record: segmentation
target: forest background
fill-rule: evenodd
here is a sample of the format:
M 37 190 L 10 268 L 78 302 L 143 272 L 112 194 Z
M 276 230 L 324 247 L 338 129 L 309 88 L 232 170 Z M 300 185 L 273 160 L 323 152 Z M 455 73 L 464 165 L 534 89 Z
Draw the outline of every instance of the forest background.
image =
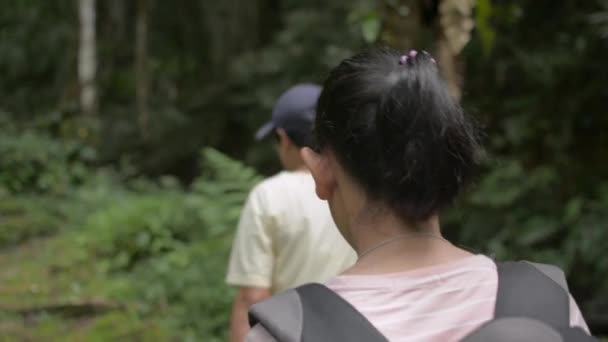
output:
M 241 206 L 252 185 L 280 169 L 270 143 L 254 143 L 253 131 L 269 117 L 273 102 L 282 91 L 296 82 L 322 82 L 329 69 L 342 59 L 371 44 L 387 44 L 402 49 L 426 49 L 434 54 L 453 92 L 485 128 L 488 157 L 478 181 L 443 218 L 444 233 L 462 245 L 504 259 L 528 259 L 559 264 L 568 272 L 571 289 L 594 333 L 608 334 L 608 259 L 605 251 L 608 238 L 608 118 L 605 107 L 608 96 L 608 1 L 492 0 L 224 0 L 220 1 L 102 0 L 0 0 L 0 289 L 0 341 L 168 341 L 225 341 L 232 291 L 223 284 L 227 255 Z

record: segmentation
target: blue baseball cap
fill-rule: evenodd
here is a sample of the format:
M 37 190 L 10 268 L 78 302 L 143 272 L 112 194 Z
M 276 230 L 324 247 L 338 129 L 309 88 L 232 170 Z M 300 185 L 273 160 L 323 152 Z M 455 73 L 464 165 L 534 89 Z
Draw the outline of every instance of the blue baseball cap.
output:
M 305 135 L 311 135 L 312 127 L 316 114 L 316 105 L 322 89 L 319 85 L 310 83 L 305 83 L 293 86 L 283 93 L 278 99 L 273 107 L 271 120 L 259 128 L 255 136 L 256 140 L 261 140 L 267 137 L 278 128 L 283 128 L 288 134 Z

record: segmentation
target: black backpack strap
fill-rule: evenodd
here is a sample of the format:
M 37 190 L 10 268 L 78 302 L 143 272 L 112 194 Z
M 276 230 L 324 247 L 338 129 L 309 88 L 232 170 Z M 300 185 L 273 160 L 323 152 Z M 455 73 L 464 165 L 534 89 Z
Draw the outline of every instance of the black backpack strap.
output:
M 514 317 L 525 317 L 538 320 L 554 328 L 559 329 L 569 327 L 569 295 L 563 273 L 560 269 L 554 266 L 519 261 L 512 262 L 497 263 L 498 279 L 498 290 L 495 311 L 495 318 Z
M 252 306 L 249 313 L 252 326 L 259 322 L 278 342 L 308 342 L 331 341 L 368 342 L 389 342 L 360 312 L 334 292 L 321 284 L 307 284 L 293 290 L 289 290 Z

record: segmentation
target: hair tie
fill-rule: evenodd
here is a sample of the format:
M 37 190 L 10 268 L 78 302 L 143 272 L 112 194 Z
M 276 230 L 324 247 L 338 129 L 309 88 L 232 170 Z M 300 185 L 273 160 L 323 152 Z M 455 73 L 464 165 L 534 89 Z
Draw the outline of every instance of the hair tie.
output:
M 400 56 L 399 60 L 399 64 L 402 65 L 406 65 L 408 61 L 408 60 L 412 59 L 416 57 L 418 53 L 416 50 L 411 50 L 405 55 Z M 429 57 L 431 62 L 435 64 L 436 64 L 436 60 L 426 51 L 423 50 L 422 53 Z
M 412 58 L 412 59 L 416 57 L 417 53 L 417 51 L 415 50 L 410 50 L 406 55 L 402 55 L 399 59 L 399 64 L 402 65 L 406 65 L 409 59 Z
M 435 64 L 436 64 L 436 60 L 426 51 L 423 50 L 422 53 L 428 56 L 429 58 L 430 56 L 430 61 Z

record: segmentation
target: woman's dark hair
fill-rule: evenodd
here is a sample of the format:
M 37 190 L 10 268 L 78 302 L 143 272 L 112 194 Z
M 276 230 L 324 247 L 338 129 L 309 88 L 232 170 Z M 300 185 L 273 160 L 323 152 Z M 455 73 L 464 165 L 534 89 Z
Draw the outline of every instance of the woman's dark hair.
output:
M 395 50 L 387 48 L 373 48 L 347 59 L 332 70 L 324 85 L 318 104 L 315 130 L 317 149 L 331 149 L 345 169 L 362 186 L 369 196 L 386 204 L 405 220 L 417 222 L 426 219 L 450 204 L 458 194 L 471 180 L 481 159 L 482 151 L 476 126 L 464 113 L 458 102 L 448 92 L 446 85 L 439 75 L 434 59 L 428 53 L 422 52 L 406 56 Z

